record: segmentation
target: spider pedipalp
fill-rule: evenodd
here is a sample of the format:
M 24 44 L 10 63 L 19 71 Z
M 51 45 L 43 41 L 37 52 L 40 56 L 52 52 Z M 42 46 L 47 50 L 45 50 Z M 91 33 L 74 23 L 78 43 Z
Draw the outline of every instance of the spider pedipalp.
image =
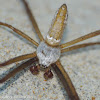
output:
M 31 65 L 30 70 L 30 72 L 34 75 L 40 74 L 39 73 L 40 68 L 39 64 L 33 64 L 35 65 Z
M 46 70 L 44 74 L 44 78 L 47 80 L 53 78 L 53 74 L 51 70 L 51 69 L 47 70 Z
M 41 71 L 45 72 L 44 73 L 43 75 L 46 80 L 53 78 L 53 74 L 50 68 L 50 65 L 49 67 L 42 65 L 38 63 L 34 63 L 36 64 L 32 64 L 30 68 L 30 72 L 34 75 L 40 74 L 38 73 Z

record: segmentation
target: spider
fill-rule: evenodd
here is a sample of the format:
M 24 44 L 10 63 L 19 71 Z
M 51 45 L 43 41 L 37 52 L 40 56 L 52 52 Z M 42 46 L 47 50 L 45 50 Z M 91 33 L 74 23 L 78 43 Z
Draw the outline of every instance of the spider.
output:
M 30 69 L 31 73 L 35 75 L 39 73 L 40 70 L 43 70 L 44 72 L 44 78 L 48 80 L 49 79 L 53 77 L 53 72 L 52 74 L 51 68 L 53 68 L 62 82 L 68 94 L 70 99 L 73 100 L 79 100 L 79 97 L 68 75 L 64 69 L 59 59 L 60 59 L 61 52 L 62 53 L 77 49 L 93 45 L 99 45 L 100 43 L 100 42 L 88 43 L 71 46 L 72 45 L 87 39 L 91 38 L 95 36 L 100 35 L 100 30 L 98 30 L 94 32 L 92 32 L 84 36 L 80 37 L 76 39 L 63 44 L 60 44 L 61 39 L 63 34 L 64 28 L 66 24 L 66 21 L 68 17 L 67 5 L 65 4 L 64 4 L 59 8 L 53 21 L 51 25 L 51 27 L 46 37 L 44 39 L 39 29 L 35 19 L 31 12 L 31 11 L 26 1 L 24 0 L 22 0 L 23 3 L 31 21 L 36 32 L 41 42 L 39 44 L 30 37 L 25 34 L 21 31 L 10 25 L 2 22 L 0 22 L 0 25 L 7 27 L 11 29 L 18 34 L 30 42 L 34 44 L 37 48 L 36 52 L 20 56 L 14 58 L 0 64 L 0 67 L 6 66 L 8 65 L 22 60 L 29 59 L 29 60 L 22 64 L 18 67 L 9 73 L 1 79 L 0 78 L 0 83 L 2 83 L 4 82 L 15 75 L 17 73 L 20 71 L 33 63 L 35 64 L 30 67 Z

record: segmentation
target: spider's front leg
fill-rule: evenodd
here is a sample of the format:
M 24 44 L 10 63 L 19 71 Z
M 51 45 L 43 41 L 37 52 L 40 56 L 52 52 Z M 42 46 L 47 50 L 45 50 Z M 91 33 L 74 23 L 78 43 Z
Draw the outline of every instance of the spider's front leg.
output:
M 23 63 L 13 70 L 7 74 L 1 79 L 0 78 L 0 83 L 2 83 L 6 81 L 12 77 L 13 77 L 19 72 L 27 67 L 32 64 L 36 62 L 37 60 L 38 62 L 38 59 L 35 55 L 33 58 Z

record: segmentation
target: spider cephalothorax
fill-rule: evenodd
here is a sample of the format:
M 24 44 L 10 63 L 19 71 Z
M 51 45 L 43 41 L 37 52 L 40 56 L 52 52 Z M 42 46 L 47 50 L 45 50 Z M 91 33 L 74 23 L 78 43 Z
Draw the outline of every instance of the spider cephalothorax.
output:
M 51 64 L 56 62 L 60 57 L 60 55 L 61 51 L 59 47 L 53 47 L 49 46 L 46 42 L 42 41 L 39 45 L 37 49 L 37 56 L 39 60 L 39 64 L 44 66 L 45 68 L 51 65 Z

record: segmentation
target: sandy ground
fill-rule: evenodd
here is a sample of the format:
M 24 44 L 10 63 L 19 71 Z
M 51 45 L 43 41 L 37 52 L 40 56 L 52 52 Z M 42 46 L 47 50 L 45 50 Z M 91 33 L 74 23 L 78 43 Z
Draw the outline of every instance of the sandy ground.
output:
M 62 40 L 62 43 L 66 42 L 93 31 L 100 29 L 100 0 L 92 0 L 94 1 L 88 0 L 27 0 L 33 12 L 43 36 L 45 36 L 47 33 L 51 24 L 51 22 L 54 16 L 55 12 L 63 3 L 66 3 L 68 7 L 68 12 L 69 16 L 66 29 L 65 28 L 64 36 Z M 77 50 L 70 52 L 62 54 L 61 58 L 61 62 L 64 67 L 66 71 L 69 75 L 72 81 L 81 100 L 100 100 L 100 46 L 92 46 L 86 48 Z M 57 76 L 54 73 L 54 78 L 48 81 L 44 81 L 46 80 L 43 78 L 43 72 L 40 72 L 40 74 L 36 76 L 33 76 L 28 69 L 25 69 L 25 70 L 17 74 L 15 77 L 8 81 L 3 84 L 0 84 L 0 98 L 3 100 L 68 100 L 67 95 L 64 89 Z M 34 32 L 31 24 L 24 9 L 24 7 L 20 0 L 0 0 L 0 21 L 8 23 L 21 30 L 38 42 L 39 42 L 39 40 Z M 32 44 L 15 33 L 10 30 L 0 26 L 0 62 L 2 62 L 14 57 L 17 56 L 33 52 L 36 50 Z M 11 71 L 13 66 L 15 69 L 17 63 L 16 63 L 0 69 L 0 78 L 2 78 L 3 74 L 9 72 L 9 67 Z M 97 37 L 89 39 L 83 42 L 89 42 L 100 41 L 100 36 L 97 36 Z

